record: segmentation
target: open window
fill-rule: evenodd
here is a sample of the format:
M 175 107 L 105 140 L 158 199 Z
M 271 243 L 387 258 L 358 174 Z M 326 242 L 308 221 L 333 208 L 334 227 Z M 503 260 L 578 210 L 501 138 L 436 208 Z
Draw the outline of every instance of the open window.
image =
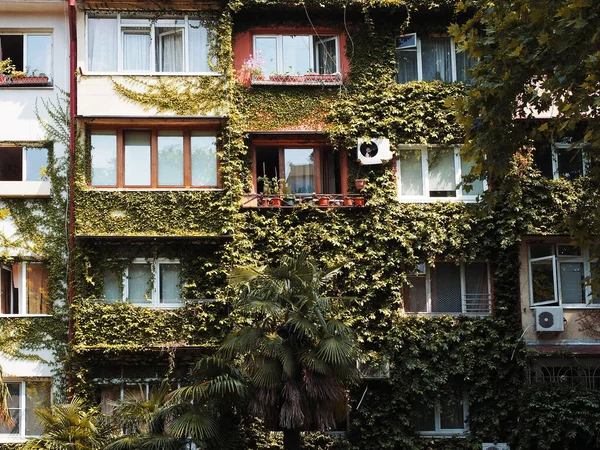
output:
M 458 149 L 450 149 L 446 148 L 436 149 L 429 147 L 415 147 L 402 150 L 397 163 L 399 197 L 401 201 L 446 201 L 459 200 L 474 201 L 486 190 L 486 183 L 481 180 L 476 180 L 468 185 L 462 181 L 471 172 L 472 164 L 462 159 Z
M 43 147 L 25 147 L 7 144 L 0 144 L 0 197 L 49 197 L 51 194 L 51 186 L 48 177 L 48 149 Z
M 148 259 L 138 258 L 126 266 L 124 272 L 118 273 L 108 269 L 104 272 L 104 299 L 110 303 L 121 301 L 126 301 L 133 304 L 158 308 L 169 308 L 182 306 L 184 301 L 181 294 L 181 267 L 178 260 L 158 259 Z
M 436 262 L 435 267 L 424 264 L 420 265 L 420 270 L 408 277 L 409 284 L 404 288 L 404 308 L 406 312 L 415 313 L 439 313 L 458 314 L 462 313 L 480 315 L 490 314 L 491 310 L 490 280 L 488 264 L 484 262 L 457 263 L 451 262 Z
M 542 142 L 536 142 L 534 154 L 534 164 L 546 178 L 557 180 L 562 179 L 573 180 L 585 175 L 587 170 L 587 156 L 582 146 L 574 146 L 568 142 L 551 143 L 547 140 Z
M 454 42 L 449 36 L 421 36 L 414 33 L 399 36 L 396 40 L 397 83 L 404 83 L 418 80 L 427 81 L 439 80 L 448 82 L 457 81 L 469 81 L 468 71 L 474 64 L 476 60 L 470 57 L 464 52 L 457 52 Z
M 29 262 L 10 265 L 0 265 L 0 314 L 5 315 L 45 315 L 50 313 L 50 306 L 48 300 L 48 269 L 41 263 Z
M 26 77 L 19 81 L 28 83 L 33 82 L 32 78 L 47 78 L 43 81 L 37 80 L 45 85 L 51 79 L 52 73 L 52 37 L 51 33 L 34 31 L 25 33 L 16 33 L 8 31 L 0 31 L 0 60 L 10 59 L 16 70 L 21 72 L 25 72 Z
M 271 180 L 284 180 L 280 189 L 285 189 L 286 193 L 298 195 L 327 194 L 342 194 L 341 165 L 340 154 L 325 146 L 313 146 L 309 147 L 297 145 L 282 146 L 272 145 L 268 146 L 258 145 L 254 148 L 255 162 L 254 170 L 257 192 L 271 194 L 275 192 L 265 192 L 264 178 Z
M 589 281 L 591 277 L 594 262 L 590 262 L 587 248 L 583 249 L 566 243 L 548 243 L 540 242 L 528 244 L 528 259 L 530 302 L 531 306 L 560 306 L 567 307 L 600 306 L 600 299 L 594 298 Z

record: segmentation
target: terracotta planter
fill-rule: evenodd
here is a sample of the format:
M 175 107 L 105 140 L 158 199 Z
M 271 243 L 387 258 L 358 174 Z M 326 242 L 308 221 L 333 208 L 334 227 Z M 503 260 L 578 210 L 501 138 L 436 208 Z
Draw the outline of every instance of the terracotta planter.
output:
M 318 198 L 318 205 L 321 206 L 329 206 L 330 202 L 330 199 L 325 197 L 322 197 Z
M 365 179 L 356 179 L 355 182 L 355 186 L 358 191 L 362 190 L 365 186 L 367 184 L 367 180 Z
M 266 207 L 270 206 L 270 202 L 268 198 L 261 198 L 260 201 L 260 206 L 265 207 Z
M 47 84 L 48 82 L 48 77 L 13 77 L 12 79 L 12 83 L 15 84 Z
M 280 75 L 270 75 L 269 77 L 269 81 L 278 82 L 283 82 L 284 80 L 284 76 Z
M 365 201 L 364 197 L 357 197 L 355 198 L 354 199 L 354 206 L 363 206 L 365 205 Z
M 343 206 L 353 206 L 353 199 L 350 197 L 344 197 L 343 200 Z
M 277 207 L 283 206 L 282 205 L 282 199 L 278 197 L 276 197 L 271 199 L 271 205 Z

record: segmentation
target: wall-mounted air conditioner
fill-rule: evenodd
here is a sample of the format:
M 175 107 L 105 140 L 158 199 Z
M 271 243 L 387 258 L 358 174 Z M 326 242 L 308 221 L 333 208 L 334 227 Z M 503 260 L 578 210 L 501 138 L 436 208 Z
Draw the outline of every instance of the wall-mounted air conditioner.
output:
M 510 450 L 508 444 L 504 443 L 495 443 L 497 444 L 491 443 L 483 443 L 482 446 L 482 450 Z
M 560 332 L 564 331 L 564 320 L 562 307 L 539 307 L 535 309 L 536 331 L 541 332 Z
M 364 165 L 380 164 L 383 162 L 391 160 L 393 157 L 390 147 L 389 139 L 382 138 L 376 139 L 361 139 L 358 140 L 357 154 L 359 162 Z

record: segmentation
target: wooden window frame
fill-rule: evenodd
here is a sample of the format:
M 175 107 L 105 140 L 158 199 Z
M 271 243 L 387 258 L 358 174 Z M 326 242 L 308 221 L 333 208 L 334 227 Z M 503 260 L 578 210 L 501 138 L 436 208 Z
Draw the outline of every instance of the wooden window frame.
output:
M 148 126 L 118 127 L 105 125 L 89 127 L 87 133 L 90 150 L 90 161 L 92 160 L 91 137 L 96 131 L 116 131 L 117 159 L 117 180 L 116 185 L 92 185 L 91 162 L 88 177 L 88 185 L 93 188 L 110 189 L 155 190 L 200 189 L 222 189 L 222 184 L 220 174 L 220 161 L 218 155 L 218 144 L 216 148 L 216 172 L 217 185 L 195 185 L 191 183 L 192 178 L 191 153 L 191 133 L 197 132 L 217 136 L 216 130 L 199 127 L 176 127 Z M 125 152 L 124 133 L 128 131 L 147 131 L 151 132 L 150 141 L 150 185 L 125 185 Z M 183 169 L 184 181 L 183 185 L 158 185 L 158 134 L 161 131 L 183 132 Z

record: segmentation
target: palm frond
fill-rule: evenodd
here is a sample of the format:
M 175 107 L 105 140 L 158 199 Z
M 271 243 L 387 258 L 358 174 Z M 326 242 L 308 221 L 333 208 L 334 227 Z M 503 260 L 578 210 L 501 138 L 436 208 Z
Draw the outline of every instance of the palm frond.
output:
M 220 429 L 218 424 L 212 411 L 198 410 L 191 410 L 174 419 L 170 426 L 170 430 L 173 435 L 180 438 L 190 438 L 197 441 L 204 441 L 209 439 L 213 439 L 219 435 Z

